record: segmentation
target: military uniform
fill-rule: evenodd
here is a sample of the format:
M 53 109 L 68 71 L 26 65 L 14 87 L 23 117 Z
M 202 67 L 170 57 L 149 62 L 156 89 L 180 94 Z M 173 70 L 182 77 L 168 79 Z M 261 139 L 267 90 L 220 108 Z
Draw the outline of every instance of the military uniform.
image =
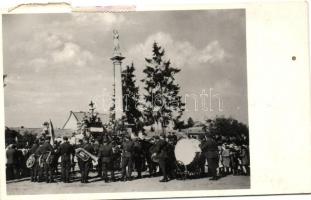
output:
M 43 167 L 45 174 L 45 180 L 47 183 L 54 182 L 53 175 L 52 165 L 51 167 L 54 151 L 53 146 L 50 144 L 48 140 L 46 140 L 46 141 L 42 146 L 40 149 L 42 157 L 43 163 Z M 48 159 L 49 154 L 50 154 L 50 158 Z M 50 160 L 52 161 L 49 161 Z
M 18 153 L 16 148 L 15 146 L 11 148 L 10 148 L 6 151 L 7 161 L 6 165 L 7 173 L 7 179 L 13 179 L 17 177 L 17 171 L 18 157 Z
M 92 165 L 92 161 L 90 157 L 87 161 L 80 160 L 81 178 L 81 182 L 84 183 L 88 183 L 88 177 L 91 165 Z M 94 150 L 91 144 L 89 143 L 85 143 L 87 144 L 84 144 L 82 148 L 89 152 L 89 153 L 94 154 Z
M 35 157 L 36 159 L 35 164 L 37 172 L 37 181 L 40 182 L 43 180 L 43 173 L 44 169 L 43 168 L 43 164 L 41 162 L 42 158 L 41 160 L 42 156 L 41 158 L 42 154 L 42 148 L 43 144 L 41 142 L 39 146 L 36 150 L 35 153 Z
M 200 146 L 207 160 L 208 166 L 208 170 L 209 174 L 213 177 L 209 180 L 217 180 L 217 170 L 219 162 L 219 157 L 218 146 L 216 142 L 212 137 L 208 136 L 207 136 L 205 141 L 202 141 L 201 145 Z
M 164 139 L 160 139 L 156 144 L 156 147 L 157 157 L 159 161 L 159 165 L 163 176 L 163 179 L 159 181 L 161 182 L 167 182 L 168 180 L 167 172 L 168 168 L 168 153 L 167 148 L 168 144 Z
M 30 171 L 31 178 L 31 182 L 33 182 L 37 181 L 38 171 L 38 165 L 36 160 L 33 166 Z M 29 152 L 31 154 L 29 155 L 35 154 L 35 153 L 39 146 L 36 142 L 35 144 L 33 144 Z
M 144 160 L 143 150 L 142 147 L 142 143 L 140 139 L 136 139 L 134 142 L 134 152 L 133 157 L 135 168 L 137 172 L 138 175 L 137 178 L 141 178 L 141 174 Z
M 71 159 L 71 155 L 75 154 L 72 146 L 69 142 L 65 140 L 65 142 L 60 145 L 59 149 L 61 157 L 61 178 L 63 182 L 68 183 L 69 183 L 70 179 L 70 175 Z
M 114 168 L 112 159 L 113 153 L 112 147 L 113 149 L 112 143 L 103 142 L 105 143 L 101 145 L 100 146 L 98 152 L 98 157 L 100 158 L 102 170 L 101 171 L 102 173 L 100 174 L 103 180 L 104 178 L 105 182 L 108 182 L 108 170 L 110 170 L 111 176 L 111 180 L 114 181 Z
M 102 174 L 102 162 L 100 157 L 98 160 L 98 164 L 96 168 L 97 171 L 98 173 L 99 178 Z M 99 142 L 98 144 L 98 139 L 95 143 L 92 143 L 93 148 L 94 150 L 94 154 L 97 155 L 98 155 L 99 150 L 100 146 Z
M 132 158 L 133 158 L 134 145 L 133 141 L 129 140 L 122 142 L 122 150 L 123 148 L 122 155 L 122 165 L 121 163 L 122 171 L 122 179 L 126 179 L 124 178 L 128 177 L 126 178 L 131 179 L 132 170 L 133 166 L 133 162 Z M 128 170 L 128 171 L 126 169 L 127 166 Z M 126 173 L 127 171 L 128 173 Z

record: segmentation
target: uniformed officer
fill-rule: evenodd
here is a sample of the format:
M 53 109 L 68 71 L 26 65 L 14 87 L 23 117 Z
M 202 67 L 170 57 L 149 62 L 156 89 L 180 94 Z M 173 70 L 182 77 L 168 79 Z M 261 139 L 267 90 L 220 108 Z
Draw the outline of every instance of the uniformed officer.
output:
M 53 147 L 50 143 L 50 138 L 48 137 L 46 137 L 44 144 L 42 146 L 41 151 L 43 162 L 43 166 L 45 174 L 45 181 L 48 183 L 54 182 L 53 175 L 53 171 L 51 165 L 53 157 L 54 151 Z
M 81 184 L 82 182 L 83 167 L 83 162 L 81 158 L 77 157 L 76 156 L 77 160 L 77 161 L 79 169 L 81 176 Z M 79 139 L 78 142 L 77 146 L 76 144 L 76 149 L 81 148 L 83 148 L 84 143 L 83 145 L 83 139 Z
M 122 175 L 121 180 L 125 181 L 127 180 L 131 180 L 131 176 L 133 167 L 133 161 L 132 156 L 133 158 L 134 145 L 133 141 L 129 138 L 131 137 L 127 135 L 124 137 L 124 141 L 122 144 L 122 165 L 121 163 L 122 170 Z M 126 169 L 127 167 L 127 171 Z
M 174 143 L 175 143 L 173 136 L 169 137 L 167 141 L 167 145 L 166 150 L 167 148 L 167 158 L 168 156 L 167 163 L 167 169 L 168 177 L 171 179 L 175 179 L 176 177 L 176 159 L 174 149 L 175 151 L 175 147 Z
M 169 181 L 167 174 L 168 166 L 168 155 L 167 148 L 168 144 L 165 140 L 165 136 L 163 135 L 159 136 L 161 137 L 156 136 L 155 139 L 155 150 L 154 150 L 156 154 L 158 161 L 163 177 L 160 181 L 161 182 L 165 182 Z
M 71 160 L 71 156 L 73 156 L 74 152 L 72 145 L 69 143 L 68 138 L 69 137 L 64 136 L 63 139 L 64 142 L 61 144 L 59 148 L 60 148 L 61 162 L 61 180 L 65 183 L 69 183 L 70 181 L 70 174 Z
M 110 143 L 108 139 L 106 136 L 103 140 L 103 144 L 100 145 L 98 152 L 98 156 L 101 163 L 102 171 L 101 169 L 102 174 L 100 174 L 102 179 L 104 179 L 105 182 L 108 182 L 108 170 L 110 171 L 111 175 L 111 181 L 114 181 L 114 170 L 112 158 L 113 154 L 113 146 L 111 141 Z
M 90 169 L 92 162 L 91 158 L 90 157 L 87 161 L 83 161 L 82 159 L 81 166 L 82 170 L 80 171 L 82 172 L 81 177 L 81 183 L 86 183 L 90 182 L 88 180 L 89 177 L 88 177 Z M 82 148 L 89 152 L 89 153 L 94 154 L 94 150 L 92 146 L 89 142 L 89 138 L 87 137 L 84 138 L 84 143 Z
M 97 155 L 98 155 L 99 149 L 100 148 L 99 139 L 95 139 L 97 140 L 93 140 L 95 141 L 91 143 L 93 147 L 94 151 L 94 154 Z M 98 166 L 97 164 L 96 168 L 98 175 L 96 176 L 101 177 L 102 173 L 102 162 L 100 157 L 98 160 Z
M 35 153 L 35 157 L 36 159 L 35 164 L 37 172 L 37 181 L 39 182 L 43 181 L 43 172 L 44 170 L 43 165 L 42 161 L 43 163 L 42 155 L 44 140 L 45 139 L 41 138 L 39 140 L 39 146 L 36 150 Z
M 36 162 L 36 160 L 33 166 L 30 171 L 31 178 L 31 182 L 35 182 L 37 181 L 38 171 L 38 166 Z M 34 144 L 32 146 L 29 151 L 29 155 L 30 155 L 34 154 L 35 156 L 35 153 L 39 146 L 39 141 L 37 140 L 35 140 Z
M 200 146 L 207 160 L 208 166 L 208 171 L 211 176 L 210 180 L 216 180 L 218 179 L 217 174 L 217 170 L 219 162 L 219 159 L 218 146 L 216 142 L 209 133 L 206 136 L 206 140 L 202 141 L 201 145 Z
M 138 137 L 136 138 L 135 138 L 133 142 L 134 142 L 134 150 L 133 157 L 135 168 L 137 172 L 137 178 L 139 179 L 141 178 L 141 174 L 144 160 L 144 156 L 143 152 L 141 139 Z
M 7 178 L 8 180 L 12 179 L 17 178 L 17 171 L 18 157 L 18 153 L 15 144 L 12 144 L 11 147 L 8 148 L 6 152 L 7 160 L 6 166 L 7 168 Z

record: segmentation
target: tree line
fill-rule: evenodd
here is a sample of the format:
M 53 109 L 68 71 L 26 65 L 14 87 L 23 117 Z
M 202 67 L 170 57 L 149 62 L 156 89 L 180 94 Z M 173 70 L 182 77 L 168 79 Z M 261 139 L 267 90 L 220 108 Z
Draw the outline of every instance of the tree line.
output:
M 145 65 L 143 70 L 144 78 L 140 80 L 143 85 L 141 95 L 139 91 L 140 89 L 137 85 L 136 74 L 135 76 L 136 69 L 133 61 L 130 65 L 126 65 L 122 73 L 123 109 L 125 113 L 125 117 L 118 122 L 114 122 L 114 113 L 115 105 L 114 102 L 110 110 L 110 122 L 117 125 L 120 128 L 124 127 L 124 121 L 131 125 L 134 133 L 137 133 L 144 130 L 144 126 L 151 126 L 155 124 L 159 125 L 162 129 L 162 133 L 165 133 L 169 123 L 173 123 L 174 129 L 179 130 L 192 127 L 196 124 L 190 116 L 185 123 L 181 118 L 185 109 L 185 105 L 182 101 L 182 97 L 180 94 L 180 86 L 176 80 L 176 75 L 182 70 L 172 66 L 170 60 L 165 58 L 165 50 L 155 41 L 152 48 L 152 56 L 149 58 L 145 58 Z M 244 134 L 248 135 L 248 126 L 232 118 L 216 117 L 217 118 L 208 120 L 203 124 L 208 124 L 208 131 L 214 134 L 218 134 L 230 136 L 240 134 Z M 112 100 L 115 101 L 115 97 L 113 96 Z

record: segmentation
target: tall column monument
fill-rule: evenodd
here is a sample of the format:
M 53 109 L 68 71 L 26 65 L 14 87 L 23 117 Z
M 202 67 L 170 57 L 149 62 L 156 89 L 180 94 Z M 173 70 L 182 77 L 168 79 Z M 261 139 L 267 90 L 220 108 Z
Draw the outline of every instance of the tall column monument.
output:
M 126 57 L 123 57 L 120 51 L 119 39 L 119 35 L 117 30 L 113 30 L 113 44 L 114 42 L 113 56 L 111 59 L 113 63 L 114 75 L 114 86 L 115 106 L 115 120 L 121 119 L 121 118 L 123 115 L 123 103 L 122 84 L 121 74 L 122 70 L 122 60 Z

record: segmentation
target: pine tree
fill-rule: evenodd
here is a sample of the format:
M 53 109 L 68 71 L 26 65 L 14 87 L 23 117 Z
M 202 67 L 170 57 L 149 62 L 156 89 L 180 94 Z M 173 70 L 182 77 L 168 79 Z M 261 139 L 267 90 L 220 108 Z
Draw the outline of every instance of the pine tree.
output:
M 135 73 L 135 68 L 133 63 L 129 66 L 128 64 L 126 67 L 122 72 L 122 82 L 123 102 L 123 108 L 127 121 L 133 128 L 133 132 L 137 134 L 139 130 L 143 129 L 142 128 L 141 124 L 140 119 L 142 115 L 139 109 L 139 87 L 136 86 Z
M 175 75 L 181 70 L 171 66 L 170 60 L 164 60 L 163 57 L 165 54 L 165 50 L 154 41 L 153 48 L 153 54 L 152 58 L 145 58 L 146 62 L 146 66 L 143 71 L 146 76 L 142 81 L 145 85 L 146 94 L 144 96 L 145 101 L 144 110 L 144 116 L 146 117 L 146 121 L 147 125 L 151 125 L 155 123 L 160 124 L 162 128 L 162 132 L 165 133 L 165 129 L 171 121 L 179 120 L 184 110 L 184 104 L 181 100 L 181 96 L 179 95 L 180 87 L 175 80 Z

